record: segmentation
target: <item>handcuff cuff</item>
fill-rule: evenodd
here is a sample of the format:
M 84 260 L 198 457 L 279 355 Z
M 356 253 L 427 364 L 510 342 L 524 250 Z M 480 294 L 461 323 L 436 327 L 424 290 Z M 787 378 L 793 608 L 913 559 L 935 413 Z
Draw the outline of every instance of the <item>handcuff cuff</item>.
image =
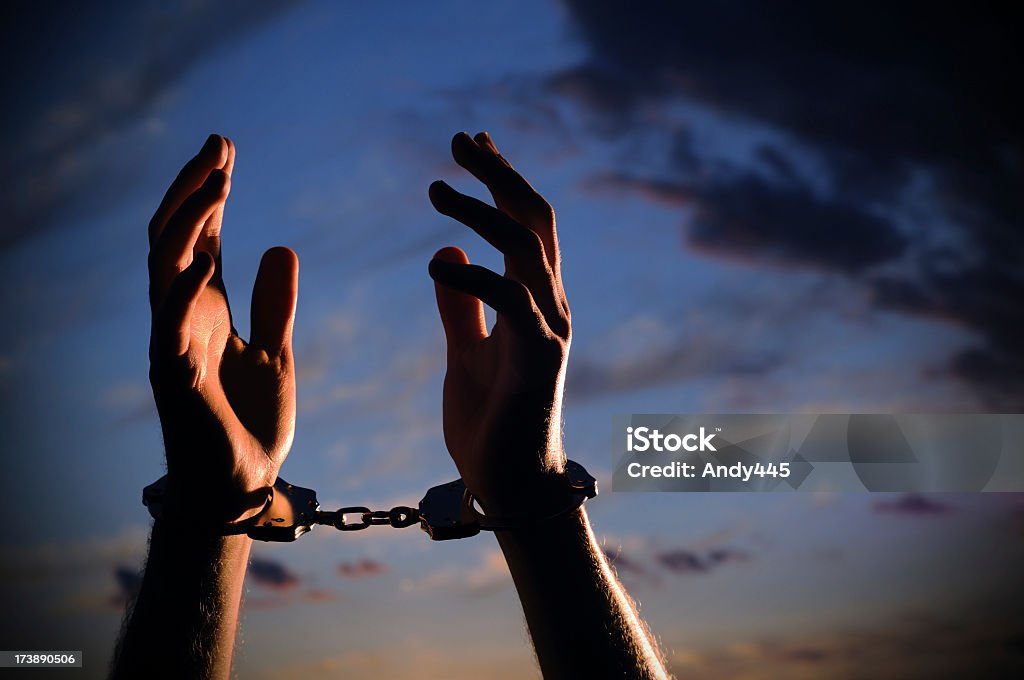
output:
M 322 511 L 314 490 L 293 485 L 278 477 L 261 511 L 248 519 L 216 527 L 218 535 L 247 535 L 252 539 L 274 542 L 292 542 L 318 525 L 332 526 L 341 531 L 355 531 L 378 525 L 389 525 L 395 528 L 404 528 L 416 524 L 434 540 L 439 541 L 471 537 L 483 530 L 494 531 L 531 528 L 575 511 L 587 500 L 597 495 L 597 482 L 583 466 L 567 459 L 564 473 L 560 477 L 565 480 L 567 503 L 554 511 L 541 514 L 498 517 L 485 515 L 476 508 L 476 499 L 461 479 L 430 488 L 416 508 L 401 505 L 388 510 L 373 511 L 363 506 L 344 507 L 334 511 Z M 163 516 L 167 493 L 167 479 L 166 475 L 143 489 L 143 503 L 156 521 L 174 521 Z M 358 515 L 358 520 L 348 519 Z

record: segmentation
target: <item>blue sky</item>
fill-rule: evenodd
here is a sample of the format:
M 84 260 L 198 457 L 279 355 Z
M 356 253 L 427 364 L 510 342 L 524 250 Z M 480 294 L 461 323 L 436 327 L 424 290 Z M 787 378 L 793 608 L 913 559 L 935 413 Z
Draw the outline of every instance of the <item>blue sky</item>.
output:
M 120 602 L 142 560 L 148 524 L 139 491 L 163 470 L 159 429 L 147 382 L 146 223 L 169 180 L 211 131 L 231 136 L 239 152 L 224 229 L 225 277 L 239 329 L 248 328 L 247 302 L 260 253 L 272 245 L 289 244 L 301 257 L 300 298 L 295 334 L 299 404 L 297 439 L 281 476 L 318 490 L 323 506 L 415 504 L 428 487 L 456 476 L 439 432 L 443 341 L 425 265 L 437 247 L 458 244 L 476 261 L 498 268 L 500 259 L 467 230 L 430 210 L 425 188 L 438 177 L 481 197 L 485 194 L 449 158 L 451 134 L 485 129 L 557 210 L 574 331 L 565 425 L 568 454 L 608 480 L 611 415 L 634 412 L 842 412 L 1019 410 L 1018 355 L 1004 351 L 1014 339 L 1019 279 L 979 276 L 981 264 L 998 273 L 1021 244 L 990 225 L 1016 225 L 995 199 L 963 180 L 977 163 L 952 142 L 940 154 L 922 139 L 890 138 L 885 120 L 854 125 L 823 104 L 819 121 L 802 118 L 804 99 L 838 90 L 784 71 L 793 55 L 766 54 L 760 66 L 707 48 L 694 31 L 721 29 L 720 17 L 703 5 L 665 9 L 661 22 L 602 3 L 531 1 L 508 4 L 193 3 L 22 9 L 6 25 L 25 66 L 7 78 L 23 98 L 6 116 L 0 288 L 5 322 L 0 334 L 4 510 L 18 528 L 2 538 L 6 569 L 0 601 L 20 611 L 19 635 L 49 634 L 67 648 L 86 648 L 88 672 L 99 678 L 120 622 Z M 711 678 L 726 670 L 751 677 L 845 672 L 857 653 L 886 668 L 924 670 L 930 661 L 900 650 L 916 639 L 942 645 L 941 669 L 998 647 L 1006 633 L 1000 584 L 1022 564 L 1021 501 L 1008 495 L 942 497 L 924 504 L 864 495 L 604 494 L 591 505 L 594 525 L 678 673 Z M 255 545 L 238 665 L 241 677 L 286 677 L 304 667 L 328 677 L 523 677 L 533 670 L 515 594 L 492 537 L 435 545 L 414 529 L 342 535 L 322 529 L 292 545 Z M 860 55 L 839 42 L 823 61 L 854 90 L 877 55 Z M 930 97 L 927 63 L 909 48 L 894 54 Z M 901 131 L 912 106 L 895 96 L 891 126 Z M 1012 155 L 1021 149 L 994 124 L 992 144 Z M 774 76 L 774 100 L 756 84 Z M 942 140 L 942 116 L 926 119 Z

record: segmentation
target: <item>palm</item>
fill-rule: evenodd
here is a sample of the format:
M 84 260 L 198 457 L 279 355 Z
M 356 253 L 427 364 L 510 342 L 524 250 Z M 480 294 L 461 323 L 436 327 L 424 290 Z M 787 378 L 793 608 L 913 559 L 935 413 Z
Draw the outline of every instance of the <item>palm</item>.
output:
M 233 464 L 237 467 L 259 471 L 283 460 L 292 436 L 288 423 L 294 422 L 294 400 L 288 397 L 294 392 L 291 374 L 282 375 L 269 366 L 265 355 L 248 349 L 247 345 L 233 330 L 226 298 L 220 287 L 211 285 L 202 292 L 193 314 L 189 350 L 189 364 L 196 366 L 195 379 L 201 383 L 205 405 L 221 430 L 221 437 L 232 443 Z
M 449 364 L 444 386 L 443 425 L 447 445 L 464 477 L 471 476 L 481 466 L 489 467 L 495 463 L 488 460 L 488 453 L 495 450 L 493 440 L 497 430 L 495 421 L 502 417 L 502 407 L 514 390 L 507 364 L 501 359 L 508 351 L 507 342 L 496 328 L 494 333 L 476 343 L 462 348 Z

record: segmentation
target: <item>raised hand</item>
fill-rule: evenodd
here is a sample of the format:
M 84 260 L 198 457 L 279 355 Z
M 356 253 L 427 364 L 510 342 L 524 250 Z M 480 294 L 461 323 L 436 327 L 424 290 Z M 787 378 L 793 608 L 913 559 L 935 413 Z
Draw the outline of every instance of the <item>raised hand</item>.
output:
M 444 386 L 443 427 L 447 446 L 468 488 L 477 496 L 487 512 L 495 514 L 524 514 L 542 509 L 522 503 L 544 499 L 544 492 L 565 466 L 561 438 L 561 408 L 564 377 L 571 336 L 570 312 L 561 281 L 554 211 L 550 206 L 501 155 L 486 132 L 473 137 L 461 132 L 451 140 L 455 161 L 488 187 L 497 208 L 464 195 L 438 180 L 430 186 L 429 196 L 436 209 L 470 227 L 505 256 L 504 276 L 469 262 L 465 252 L 453 246 L 437 251 L 429 266 L 448 346 L 448 365 Z M 483 302 L 497 311 L 497 322 L 489 334 L 485 327 Z
M 489 188 L 497 208 L 461 194 L 439 181 L 430 186 L 430 197 L 436 209 L 470 227 L 505 255 L 504 276 L 469 263 L 465 253 L 454 247 L 441 249 L 429 264 L 449 350 L 444 389 L 444 431 L 446 444 L 468 488 L 479 499 L 487 514 L 508 517 L 548 517 L 547 521 L 495 532 L 518 591 L 544 678 L 610 677 L 667 678 L 656 646 L 605 559 L 583 508 L 565 514 L 565 488 L 559 474 L 566 464 L 561 439 L 562 394 L 571 334 L 570 313 L 561 281 L 554 213 L 548 203 L 506 162 L 485 132 L 472 138 L 461 132 L 451 142 L 455 160 Z M 497 310 L 497 320 L 489 335 L 484 323 L 483 302 Z
M 183 167 L 157 210 L 149 226 L 149 265 L 152 326 L 150 349 L 150 377 L 165 439 L 169 486 L 167 514 L 222 523 L 241 519 L 259 510 L 292 443 L 295 419 L 295 380 L 291 341 L 297 294 L 298 257 L 288 248 L 273 248 L 264 254 L 253 291 L 251 341 L 245 342 L 234 329 L 221 270 L 220 235 L 225 202 L 229 193 L 235 150 L 232 141 L 212 134 L 198 154 Z

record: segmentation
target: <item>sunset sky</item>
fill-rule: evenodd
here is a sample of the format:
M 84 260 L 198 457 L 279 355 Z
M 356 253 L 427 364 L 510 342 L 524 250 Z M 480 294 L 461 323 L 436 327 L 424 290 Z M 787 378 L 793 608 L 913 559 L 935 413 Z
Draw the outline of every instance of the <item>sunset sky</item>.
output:
M 500 269 L 500 258 L 473 233 L 430 209 L 426 186 L 438 177 L 482 198 L 486 192 L 450 160 L 451 134 L 484 130 L 557 211 L 574 334 L 566 394 L 565 448 L 605 485 L 588 509 L 595 528 L 679 677 L 849 677 L 874 668 L 873 677 L 935 677 L 994 659 L 1023 663 L 1019 602 L 1007 593 L 1024 564 L 1024 501 L 1019 494 L 916 496 L 856 494 L 626 494 L 609 492 L 611 417 L 624 412 L 1020 412 L 1024 398 L 1021 174 L 1024 149 L 1007 89 L 1019 83 L 1020 56 L 995 17 L 870 6 L 651 3 L 643 11 L 625 3 L 575 1 L 341 3 L 192 0 L 172 3 L 24 3 L 4 9 L 5 100 L 0 191 L 0 386 L 5 532 L 0 542 L 0 603 L 6 611 L 3 647 L 85 649 L 85 677 L 103 677 L 128 593 L 136 586 L 150 524 L 140 490 L 162 474 L 162 445 L 147 375 L 146 223 L 172 177 L 212 131 L 232 137 L 239 152 L 223 229 L 225 278 L 239 330 L 248 329 L 248 298 L 261 252 L 277 244 L 293 247 L 302 263 L 295 344 L 299 383 L 297 437 L 281 476 L 317 490 L 323 507 L 415 505 L 428 487 L 457 477 L 441 438 L 440 400 L 445 354 L 426 263 L 440 246 L 458 244 L 477 262 Z M 254 545 L 236 664 L 239 677 L 520 678 L 536 672 L 516 595 L 493 536 L 435 544 L 415 528 L 342 534 L 322 527 L 293 545 Z

